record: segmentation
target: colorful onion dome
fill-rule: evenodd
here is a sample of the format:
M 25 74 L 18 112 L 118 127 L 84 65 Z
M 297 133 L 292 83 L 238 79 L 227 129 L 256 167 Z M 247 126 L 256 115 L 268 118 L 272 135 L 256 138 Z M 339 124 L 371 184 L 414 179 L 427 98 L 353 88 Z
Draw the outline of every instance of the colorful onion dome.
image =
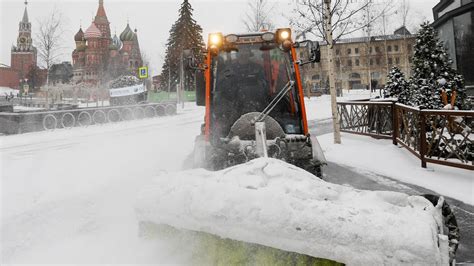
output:
M 112 39 L 112 43 L 117 49 L 121 49 L 122 47 L 122 43 L 121 41 L 115 33 Z
M 84 35 L 85 39 L 95 38 L 99 38 L 102 37 L 102 33 L 101 32 L 97 27 L 94 22 L 93 22 L 90 27 L 86 30 Z
M 128 23 L 127 24 L 127 25 L 123 32 L 120 35 L 120 39 L 122 42 L 127 41 L 132 41 L 134 37 L 135 34 L 134 33 L 131 29 Z
M 78 41 L 83 41 L 84 37 L 84 31 L 83 33 L 82 28 L 80 28 L 78 32 L 75 34 L 74 39 L 75 41 L 80 42 Z

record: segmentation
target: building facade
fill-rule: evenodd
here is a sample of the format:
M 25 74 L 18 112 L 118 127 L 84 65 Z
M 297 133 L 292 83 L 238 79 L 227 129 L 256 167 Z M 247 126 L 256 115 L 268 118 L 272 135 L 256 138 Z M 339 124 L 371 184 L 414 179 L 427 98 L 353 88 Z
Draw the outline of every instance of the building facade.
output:
M 112 79 L 125 74 L 138 75 L 138 68 L 142 66 L 143 61 L 141 56 L 137 33 L 137 30 L 132 31 L 128 23 L 126 27 L 118 38 L 116 34 L 111 38 L 110 23 L 106 15 L 103 0 L 99 0 L 99 6 L 95 18 L 84 33 L 81 27 L 74 37 L 76 47 L 72 54 L 73 74 L 73 83 L 86 83 L 99 84 L 104 83 Z
M 415 37 L 403 27 L 396 31 L 391 35 L 345 39 L 339 40 L 334 46 L 333 50 L 335 58 L 336 84 L 336 89 L 367 89 L 373 87 L 372 89 L 379 88 L 385 84 L 387 75 L 390 70 L 393 66 L 398 66 L 407 77 L 411 75 L 412 58 L 414 51 Z M 302 73 L 304 80 L 306 90 L 314 91 L 327 90 L 329 87 L 329 65 L 327 45 L 323 44 L 321 47 L 321 62 L 319 63 L 305 65 L 302 69 Z
M 27 1 L 25 1 L 25 7 L 23 17 L 19 24 L 19 30 L 17 40 L 17 46 L 12 46 L 11 53 L 11 69 L 18 72 L 18 78 L 24 82 L 28 77 L 33 68 L 37 68 L 37 49 L 33 45 L 31 26 L 31 24 L 29 21 L 27 9 Z
M 474 0 L 441 0 L 433 9 L 434 21 L 433 26 L 438 32 L 440 39 L 444 44 L 453 62 L 453 66 L 464 76 L 466 83 L 466 87 L 470 90 L 467 92 L 474 96 L 474 71 L 471 69 L 474 64 Z

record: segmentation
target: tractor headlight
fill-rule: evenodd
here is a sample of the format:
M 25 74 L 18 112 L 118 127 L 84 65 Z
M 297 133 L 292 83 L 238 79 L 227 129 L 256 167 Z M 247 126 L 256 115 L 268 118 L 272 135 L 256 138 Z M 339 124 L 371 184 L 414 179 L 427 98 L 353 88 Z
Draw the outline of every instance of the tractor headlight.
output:
M 217 47 L 221 45 L 222 43 L 223 38 L 221 33 L 213 33 L 209 35 L 209 45 L 211 46 L 215 46 Z
M 285 40 L 283 39 L 288 39 L 290 35 L 288 31 L 281 31 L 280 34 L 280 39 Z
M 276 32 L 278 40 L 276 40 L 280 43 L 282 43 L 286 40 L 292 41 L 291 40 L 291 30 L 288 28 L 284 28 L 282 29 L 278 29 Z
M 233 34 L 231 35 L 227 35 L 225 38 L 226 42 L 229 43 L 236 43 L 238 40 L 238 36 Z
M 268 33 L 264 33 L 262 36 L 262 38 L 264 41 L 271 42 L 269 41 L 274 41 L 275 37 L 275 34 L 270 32 L 266 32 Z

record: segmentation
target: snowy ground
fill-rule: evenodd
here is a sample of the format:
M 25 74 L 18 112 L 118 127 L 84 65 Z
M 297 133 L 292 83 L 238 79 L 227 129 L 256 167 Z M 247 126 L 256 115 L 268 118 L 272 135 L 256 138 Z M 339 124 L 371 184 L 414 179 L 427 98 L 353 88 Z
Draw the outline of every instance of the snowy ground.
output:
M 10 95 L 10 93 L 14 93 L 13 94 L 15 97 L 19 92 L 19 90 L 12 89 L 8 87 L 0 87 L 0 96 L 4 97 L 6 93 L 7 94 Z
M 408 183 L 427 188 L 436 192 L 459 200 L 474 206 L 474 181 L 472 171 L 443 166 L 434 164 L 428 164 L 427 170 L 420 167 L 420 161 L 407 150 L 392 144 L 391 140 L 378 140 L 368 137 L 342 133 L 342 145 L 334 145 L 332 133 L 321 136 L 318 138 L 328 161 L 336 162 L 357 169 L 360 173 L 365 174 L 369 172 L 375 173 Z
M 331 108 L 330 95 L 324 95 L 317 97 L 305 98 L 305 102 L 307 114 L 307 120 L 323 120 L 331 118 Z M 370 90 L 353 90 L 351 91 L 343 91 L 343 97 L 338 97 L 337 100 L 340 101 L 353 100 L 362 99 L 366 99 L 370 98 Z
M 186 251 L 174 243 L 142 240 L 138 237 L 136 216 L 133 210 L 137 192 L 159 173 L 179 171 L 183 162 L 193 148 L 194 137 L 199 134 L 200 126 L 203 121 L 203 109 L 190 104 L 176 116 L 49 132 L 40 132 L 9 136 L 0 136 L 1 210 L 1 264 L 10 263 L 132 263 L 181 263 L 186 260 Z M 404 150 L 392 146 L 390 141 L 376 141 L 370 138 L 344 135 L 342 146 L 329 145 L 332 138 L 328 135 L 320 138 L 329 160 L 353 166 L 362 173 L 366 171 L 379 172 L 387 176 L 428 187 L 436 191 L 472 204 L 472 184 L 466 180 L 466 173 L 429 164 L 430 171 L 419 168 L 419 160 Z M 326 119 L 330 117 L 328 96 L 307 100 L 308 116 L 312 119 Z M 377 168 L 377 159 L 384 166 L 393 160 L 395 166 Z M 366 156 L 354 155 L 359 151 Z M 360 145 L 370 148 L 361 149 Z M 401 171 L 404 167 L 411 170 Z
M 203 115 L 202 109 L 193 108 L 182 111 L 176 116 L 108 125 L 0 137 L 1 201 L 1 264 L 10 263 L 179 263 L 182 252 L 171 243 L 148 242 L 138 238 L 136 218 L 133 207 L 138 190 L 150 182 L 151 178 L 160 172 L 180 170 L 185 157 L 191 152 L 195 136 L 199 133 Z
M 14 112 L 29 111 L 29 112 L 34 111 L 40 111 L 45 110 L 45 108 L 31 107 L 23 106 L 17 105 L 19 106 L 14 106 Z

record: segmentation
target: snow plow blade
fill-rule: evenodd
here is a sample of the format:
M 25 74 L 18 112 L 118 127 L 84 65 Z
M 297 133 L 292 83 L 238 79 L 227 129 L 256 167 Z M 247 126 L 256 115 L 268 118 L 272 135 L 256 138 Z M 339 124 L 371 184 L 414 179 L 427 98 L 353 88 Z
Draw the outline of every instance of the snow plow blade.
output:
M 186 230 L 179 230 L 171 226 L 146 222 L 141 222 L 139 225 L 141 238 L 152 240 L 158 239 L 165 242 L 168 240 L 183 249 L 188 251 L 191 250 L 191 255 L 186 255 L 187 257 L 185 264 L 198 265 L 277 265 L 324 266 L 339 266 L 344 264 L 325 259 L 317 258 L 302 254 L 277 249 L 266 246 L 229 239 L 206 233 Z
M 260 247 L 265 257 L 283 258 L 284 254 L 297 253 L 293 261 L 314 259 L 315 265 L 333 265 L 337 262 L 349 265 L 449 265 L 448 239 L 441 231 L 443 227 L 441 210 L 423 197 L 394 192 L 356 190 L 349 187 L 328 183 L 301 169 L 276 159 L 261 158 L 220 171 L 213 172 L 202 169 L 185 171 L 158 177 L 153 184 L 141 191 L 137 200 L 136 211 L 140 225 L 146 228 L 171 228 L 203 234 L 204 246 L 213 247 L 243 254 L 249 248 L 239 248 L 244 243 Z M 280 255 L 271 255 L 276 249 Z M 221 244 L 221 239 L 231 239 Z M 317 261 L 315 257 L 325 259 Z

